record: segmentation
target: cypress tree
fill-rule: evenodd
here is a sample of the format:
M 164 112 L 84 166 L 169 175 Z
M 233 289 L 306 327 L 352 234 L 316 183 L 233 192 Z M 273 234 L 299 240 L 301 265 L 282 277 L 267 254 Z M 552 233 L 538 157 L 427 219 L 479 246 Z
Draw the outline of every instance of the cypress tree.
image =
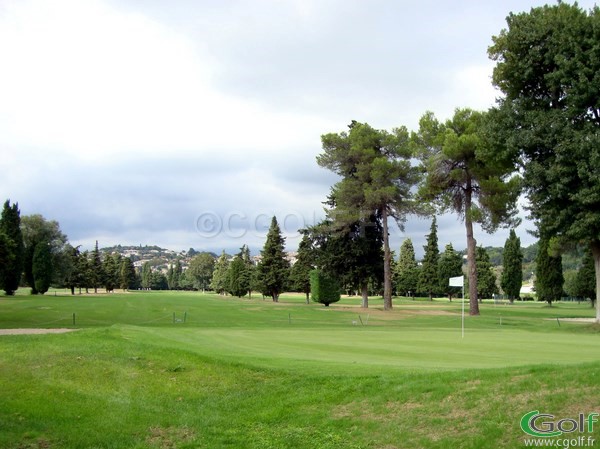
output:
M 451 243 L 446 245 L 444 253 L 441 254 L 439 261 L 439 268 L 438 270 L 440 278 L 440 290 L 446 293 L 450 301 L 452 300 L 452 296 L 462 291 L 460 287 L 449 287 L 449 278 L 463 275 L 462 266 L 463 264 L 461 255 L 455 251 Z
M 118 286 L 120 282 L 120 278 L 121 256 L 118 254 L 106 254 L 104 258 L 103 267 L 103 283 L 107 292 L 112 292 Z
M 414 295 L 417 290 L 419 279 L 419 268 L 415 258 L 414 248 L 411 239 L 407 239 L 401 244 L 399 258 L 395 268 L 395 277 L 397 290 L 399 294 L 404 294 L 408 296 Z
M 75 247 L 71 247 L 69 246 L 67 250 L 68 263 L 69 267 L 68 273 L 65 282 L 67 287 L 71 290 L 71 294 L 74 295 L 76 287 L 81 287 L 83 283 L 83 276 L 81 259 L 83 255 L 80 253 L 79 246 Z
M 153 283 L 152 272 L 152 268 L 149 262 L 145 262 L 142 266 L 141 275 L 141 284 L 142 288 L 147 289 L 152 289 Z
M 433 299 L 433 295 L 439 293 L 439 275 L 438 271 L 439 253 L 437 233 L 437 221 L 434 215 L 429 234 L 427 237 L 427 241 L 424 247 L 425 252 L 420 272 L 418 287 L 419 292 L 427 293 L 431 301 Z
M 98 287 L 103 283 L 104 277 L 104 272 L 101 257 L 98 246 L 98 241 L 96 241 L 94 250 L 92 251 L 90 263 L 89 270 L 91 285 L 94 289 L 94 293 L 97 293 Z
M 48 291 L 52 280 L 53 271 L 52 262 L 52 257 L 49 242 L 41 241 L 35 246 L 32 263 L 32 272 L 34 280 L 34 286 L 37 293 L 42 294 Z
M 511 229 L 509 237 L 505 242 L 503 254 L 503 270 L 501 280 L 501 286 L 504 294 L 508 295 L 511 303 L 520 296 L 520 291 L 522 284 L 522 267 L 523 255 L 521 251 L 520 240 L 516 235 L 514 229 Z
M 263 250 L 261 252 L 262 258 L 258 268 L 258 278 L 264 294 L 272 297 L 274 302 L 278 302 L 279 296 L 287 284 L 289 277 L 289 263 L 285 256 L 284 248 L 285 238 L 281 235 L 281 231 L 275 216 L 272 219 Z
M 244 268 L 243 275 L 242 284 L 246 287 L 249 298 L 252 298 L 252 291 L 255 286 L 256 268 L 251 258 L 250 251 L 248 245 L 244 244 L 240 251 L 240 255 L 244 263 Z
M 182 286 L 183 268 L 180 259 L 177 259 L 175 265 L 173 275 L 173 284 L 175 289 L 179 289 L 183 287 Z
M 299 244 L 297 259 L 295 263 L 291 268 L 290 277 L 294 290 L 301 292 L 306 294 L 306 301 L 308 305 L 310 301 L 310 292 L 311 288 L 310 279 L 310 273 L 314 268 L 314 257 L 313 248 L 308 233 L 304 232 L 302 239 Z
M 124 257 L 121 261 L 120 273 L 119 278 L 119 283 L 120 287 L 124 290 L 137 288 L 137 275 L 135 269 L 134 263 L 130 257 Z
M 87 295 L 89 293 L 89 289 L 92 285 L 92 274 L 90 252 L 87 250 L 82 253 L 80 261 L 80 268 L 82 275 L 82 282 L 81 287 L 84 287 Z M 81 288 L 80 289 L 81 294 Z
M 592 303 L 592 307 L 595 307 L 596 297 L 596 288 L 595 269 L 594 260 L 591 250 L 586 251 L 586 252 L 581 266 L 577 273 L 575 281 L 576 295 L 585 298 L 590 298 Z
M 223 249 L 221 256 L 217 260 L 215 264 L 215 269 L 214 269 L 210 286 L 215 292 L 221 295 L 225 294 L 227 287 L 227 275 L 229 264 L 228 257 Z
M 10 200 L 5 201 L 0 220 L 0 234 L 4 234 L 2 238 L 5 256 L 0 259 L 1 270 L 0 277 L 0 287 L 4 290 L 7 295 L 14 295 L 14 292 L 18 289 L 22 274 L 24 259 L 24 246 L 22 232 L 20 226 L 21 223 L 20 214 L 17 203 L 10 205 Z
M 546 301 L 550 306 L 553 301 L 560 300 L 563 290 L 563 286 L 564 280 L 562 270 L 562 255 L 555 255 L 550 253 L 550 241 L 546 238 L 541 238 L 539 242 L 538 254 L 536 260 L 536 280 L 535 284 L 537 296 L 539 301 Z
M 174 276 L 174 266 L 171 264 L 170 264 L 168 269 L 167 276 L 167 282 L 169 290 L 173 290 L 175 289 Z
M 496 278 L 490 259 L 489 255 L 486 250 L 481 245 L 476 248 L 477 285 L 477 290 L 479 302 L 480 302 L 485 298 L 490 298 L 499 292 L 496 282 Z
M 229 265 L 226 278 L 227 290 L 232 296 L 236 296 L 240 298 L 246 295 L 249 288 L 249 284 L 244 274 L 246 269 L 244 261 L 239 253 Z
M 11 292 L 9 291 L 11 290 L 5 287 L 6 283 L 6 279 L 7 273 L 13 264 L 14 258 L 13 250 L 11 242 L 3 231 L 0 230 L 0 289 Z

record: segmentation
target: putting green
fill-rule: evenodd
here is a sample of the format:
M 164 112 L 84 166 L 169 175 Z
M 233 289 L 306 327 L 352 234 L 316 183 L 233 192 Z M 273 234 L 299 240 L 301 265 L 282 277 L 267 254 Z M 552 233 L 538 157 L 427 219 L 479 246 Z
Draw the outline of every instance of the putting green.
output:
M 124 335 L 144 333 L 148 338 L 160 345 L 178 347 L 222 360 L 232 361 L 263 368 L 303 369 L 322 373 L 330 369 L 333 374 L 375 373 L 382 370 L 445 370 L 487 368 L 500 368 L 538 364 L 571 364 L 597 361 L 600 357 L 600 341 L 596 338 L 586 338 L 579 335 L 532 332 L 521 330 L 468 330 L 463 340 L 458 330 L 428 328 L 424 330 L 379 328 L 367 329 L 359 327 L 351 329 L 239 329 L 223 328 L 201 329 L 178 329 L 125 327 Z

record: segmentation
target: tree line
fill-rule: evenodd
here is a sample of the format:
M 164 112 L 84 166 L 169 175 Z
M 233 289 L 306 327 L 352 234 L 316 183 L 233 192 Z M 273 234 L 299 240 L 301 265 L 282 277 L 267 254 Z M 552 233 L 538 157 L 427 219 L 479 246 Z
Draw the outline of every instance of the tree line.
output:
M 381 227 L 373 216 L 369 226 L 357 224 L 349 229 L 333 231 L 329 221 L 302 231 L 303 237 L 298 248 L 296 264 L 290 264 L 284 252 L 285 240 L 274 216 L 258 265 L 253 264 L 248 245 L 242 245 L 239 253 L 231 257 L 224 252 L 217 258 L 211 253 L 193 251 L 194 256 L 185 271 L 180 259 L 171 264 L 166 273 L 154 269 L 148 260 L 137 270 L 131 257 L 123 257 L 117 251 L 101 253 L 97 243 L 92 251 L 82 251 L 68 243 L 57 222 L 48 221 L 38 214 L 20 218 L 18 205 L 6 200 L 0 220 L 0 286 L 9 296 L 21 285 L 30 285 L 32 294 L 44 294 L 51 285 L 69 288 L 72 294 L 78 289 L 87 293 L 103 288 L 109 293 L 115 289 L 184 290 L 211 290 L 218 293 L 241 297 L 257 292 L 277 300 L 282 291 L 304 292 L 308 303 L 312 292 L 313 300 L 327 305 L 340 299 L 340 292 L 363 295 L 363 307 L 368 307 L 368 297 L 383 294 Z M 407 238 L 401 245 L 398 258 L 392 257 L 392 291 L 394 295 L 411 297 L 420 296 L 447 296 L 450 300 L 460 292 L 460 288 L 448 286 L 448 278 L 463 275 L 463 257 L 449 242 L 441 254 L 438 247 L 437 222 L 434 216 L 427 239 L 422 260 L 417 262 L 412 241 Z M 593 257 L 589 251 L 581 255 L 582 265 L 579 270 L 570 270 L 563 276 L 561 256 L 542 248 L 538 253 L 527 257 L 536 259 L 536 283 L 538 299 L 550 303 L 568 295 L 595 299 L 595 277 Z M 522 280 L 523 251 L 516 233 L 512 229 L 503 250 L 494 249 L 493 256 L 501 261 L 502 271 L 499 281 L 493 269 L 489 252 L 481 246 L 476 247 L 477 291 L 479 300 L 492 297 L 502 291 L 512 301 L 519 297 Z M 540 240 L 534 250 L 548 243 Z M 330 291 L 326 296 L 321 288 Z
M 293 290 L 294 282 L 297 271 L 302 264 L 300 260 L 295 264 L 296 270 L 292 269 L 285 253 L 285 240 L 275 215 L 271 221 L 259 262 L 255 266 L 250 256 L 250 251 L 247 245 L 243 245 L 239 253 L 234 256 L 232 260 L 223 252 L 216 262 L 211 276 L 209 285 L 212 290 L 220 294 L 228 294 L 239 297 L 251 296 L 253 291 L 258 291 L 264 296 L 271 297 L 274 302 L 278 302 L 280 294 L 285 291 Z
M 323 153 L 317 157 L 318 164 L 336 173 L 341 179 L 331 189 L 328 214 L 330 232 L 351 232 L 352 227 L 370 225 L 375 219 L 382 232 L 384 309 L 392 309 L 392 260 L 388 240 L 388 219 L 394 219 L 402 229 L 409 215 L 454 212 L 464 222 L 467 247 L 467 272 L 471 315 L 479 315 L 478 291 L 477 246 L 472 225 L 479 223 L 486 232 L 493 232 L 500 227 L 514 228 L 518 223 L 517 200 L 522 192 L 527 195 L 531 217 L 535 220 L 540 246 L 538 288 L 543 298 L 555 298 L 558 293 L 558 254 L 579 244 L 590 252 L 594 260 L 596 297 L 600 294 L 600 182 L 596 173 L 600 156 L 600 74 L 600 36 L 597 25 L 600 15 L 599 7 L 587 11 L 561 2 L 555 5 L 532 8 L 530 12 L 508 15 L 506 28 L 493 38 L 487 53 L 496 64 L 492 82 L 502 93 L 495 106 L 484 112 L 457 108 L 452 118 L 441 122 L 430 111 L 422 115 L 417 130 L 410 132 L 404 125 L 390 131 L 374 129 L 366 123 L 351 121 L 347 131 L 322 135 Z M 596 307 L 596 318 L 600 323 L 600 306 Z
M 431 111 L 422 115 L 417 130 L 410 131 L 402 125 L 387 132 L 353 120 L 345 131 L 321 135 L 322 151 L 316 162 L 341 178 L 332 188 L 326 204 L 327 215 L 324 221 L 304 231 L 307 247 L 312 248 L 312 268 L 340 284 L 351 283 L 361 294 L 366 308 L 369 288 L 381 281 L 385 310 L 391 310 L 394 280 L 393 258 L 389 243 L 389 221 L 394 219 L 401 229 L 409 216 L 454 212 L 465 225 L 470 315 L 479 315 L 480 278 L 488 271 L 478 269 L 477 244 L 473 229 L 476 222 L 487 232 L 494 232 L 500 227 L 514 228 L 518 223 L 517 199 L 524 193 L 529 201 L 529 211 L 536 224 L 539 239 L 537 289 L 541 298 L 556 298 L 564 279 L 558 274 L 560 253 L 577 246 L 582 247 L 594 262 L 595 298 L 600 295 L 600 181 L 597 174 L 600 157 L 600 55 L 599 7 L 588 10 L 561 2 L 555 5 L 532 8 L 529 12 L 508 15 L 506 28 L 493 38 L 487 54 L 496 63 L 492 82 L 502 93 L 495 106 L 484 112 L 458 108 L 450 119 L 441 122 Z M 5 261 L 2 276 L 9 291 L 14 291 L 14 274 L 9 267 L 22 267 L 31 289 L 42 291 L 49 281 L 47 271 L 62 240 L 23 233 L 23 248 L 17 242 L 14 213 L 9 211 L 0 238 L 0 250 Z M 287 269 L 274 248 L 264 246 L 263 261 L 257 268 L 257 281 L 261 291 L 276 300 L 285 284 L 283 274 Z M 241 276 L 231 276 L 226 288 L 239 293 L 246 285 L 242 253 L 227 267 Z M 510 280 L 515 284 L 516 271 L 502 281 L 508 286 Z M 596 302 L 596 319 L 600 322 L 600 303 Z M 421 287 L 433 294 L 431 287 L 421 283 Z
M 0 287 L 8 295 L 13 295 L 20 286 L 29 286 L 32 294 L 45 294 L 52 285 L 69 288 L 73 294 L 78 289 L 93 290 L 97 292 L 98 288 L 105 288 L 108 292 L 118 288 L 128 289 L 137 288 L 138 279 L 131 259 L 122 257 L 118 254 L 106 254 L 103 259 L 97 244 L 93 250 L 81 252 L 79 247 L 74 247 L 69 244 L 66 236 L 60 229 L 58 222 L 46 219 L 38 214 L 21 217 L 17 203 L 11 204 L 9 199 L 5 201 L 0 219 Z

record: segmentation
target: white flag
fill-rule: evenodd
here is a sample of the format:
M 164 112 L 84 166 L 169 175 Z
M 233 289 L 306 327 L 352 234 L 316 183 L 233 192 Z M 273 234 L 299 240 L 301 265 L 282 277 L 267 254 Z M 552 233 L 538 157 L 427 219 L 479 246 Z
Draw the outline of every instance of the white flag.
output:
M 459 287 L 463 287 L 464 285 L 464 276 L 465 275 L 461 276 L 449 278 L 449 286 Z

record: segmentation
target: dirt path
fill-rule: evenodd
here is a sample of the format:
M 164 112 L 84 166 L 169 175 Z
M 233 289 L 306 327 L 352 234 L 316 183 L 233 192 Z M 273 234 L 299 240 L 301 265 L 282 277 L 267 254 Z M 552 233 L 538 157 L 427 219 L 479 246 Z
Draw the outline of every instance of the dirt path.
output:
M 50 329 L 28 328 L 22 328 L 20 329 L 0 329 L 0 335 L 22 335 L 45 334 L 54 334 L 65 333 L 79 330 L 78 329 L 58 328 Z

